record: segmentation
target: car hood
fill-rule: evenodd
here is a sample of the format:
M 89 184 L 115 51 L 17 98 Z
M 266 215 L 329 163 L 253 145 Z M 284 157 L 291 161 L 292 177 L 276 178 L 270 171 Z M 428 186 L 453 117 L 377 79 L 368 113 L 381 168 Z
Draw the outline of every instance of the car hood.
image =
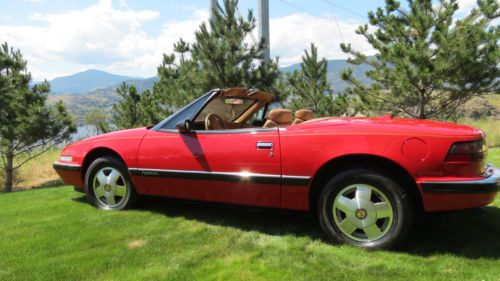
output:
M 464 125 L 454 123 L 430 120 L 383 117 L 370 118 L 366 117 L 328 117 L 315 119 L 288 127 L 291 129 L 323 128 L 326 130 L 331 130 L 333 126 L 348 126 L 350 131 L 358 129 L 362 132 L 397 133 L 414 135 L 419 134 L 447 135 L 454 136 L 482 136 L 483 132 L 479 129 Z
M 105 139 L 122 138 L 141 138 L 146 134 L 148 133 L 148 127 L 144 127 L 142 128 L 128 129 L 124 130 L 116 131 L 84 139 L 73 144 L 82 143 L 96 141 Z

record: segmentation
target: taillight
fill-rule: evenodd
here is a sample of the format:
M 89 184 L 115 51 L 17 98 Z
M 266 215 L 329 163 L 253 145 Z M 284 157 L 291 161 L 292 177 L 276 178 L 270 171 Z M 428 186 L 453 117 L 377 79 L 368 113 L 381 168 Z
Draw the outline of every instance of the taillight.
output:
M 484 160 L 486 154 L 487 148 L 486 144 L 484 140 L 480 140 L 476 141 L 472 141 L 458 142 L 454 143 L 450 149 L 446 158 L 446 162 L 473 162 L 480 161 Z

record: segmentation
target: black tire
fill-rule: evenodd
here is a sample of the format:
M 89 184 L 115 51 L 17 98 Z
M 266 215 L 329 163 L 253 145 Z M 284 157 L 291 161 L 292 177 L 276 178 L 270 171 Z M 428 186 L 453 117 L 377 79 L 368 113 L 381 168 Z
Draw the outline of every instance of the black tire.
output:
M 85 175 L 84 188 L 87 200 L 94 206 L 101 209 L 110 210 L 122 210 L 132 208 L 135 204 L 137 200 L 137 194 L 126 167 L 121 161 L 113 157 L 108 156 L 104 156 L 93 161 L 87 170 Z M 98 198 L 95 193 L 93 184 L 97 173 L 102 170 L 104 174 L 109 171 L 113 171 L 113 169 L 119 171 L 121 178 L 118 179 L 119 185 L 125 187 L 125 194 L 121 197 L 118 195 L 114 196 L 109 196 L 109 198 L 113 197 L 114 201 L 117 197 L 120 201 L 115 204 L 108 203 L 105 196 Z
M 348 244 L 369 249 L 390 249 L 395 248 L 401 244 L 407 237 L 412 227 L 413 219 L 413 209 L 409 195 L 398 183 L 381 173 L 366 169 L 352 169 L 340 173 L 334 176 L 325 186 L 320 195 L 318 203 L 318 211 L 320 224 L 323 230 L 332 242 Z M 371 240 L 368 235 L 363 228 L 355 228 L 350 237 L 341 230 L 338 222 L 344 217 L 347 221 L 347 214 L 337 210 L 334 211 L 334 202 L 341 192 L 349 192 L 349 187 L 355 185 L 374 187 L 376 195 L 381 193 L 385 196 L 384 200 L 388 200 L 392 209 L 391 219 L 387 218 L 378 220 L 378 212 L 373 220 L 379 229 L 386 227 L 380 233 L 381 237 Z M 363 212 L 365 209 L 359 209 L 351 214 L 350 221 L 361 220 L 360 217 L 364 218 L 368 218 L 368 211 Z M 358 196 L 357 188 L 353 196 Z M 357 208 L 355 204 L 350 206 Z M 357 198 L 352 198 L 356 202 Z M 367 236 L 364 238 L 360 236 Z

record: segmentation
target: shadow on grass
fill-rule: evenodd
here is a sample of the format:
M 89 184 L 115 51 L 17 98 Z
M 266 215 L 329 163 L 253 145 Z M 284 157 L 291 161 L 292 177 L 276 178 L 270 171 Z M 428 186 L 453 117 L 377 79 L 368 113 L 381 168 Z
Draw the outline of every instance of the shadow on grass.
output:
M 49 180 L 33 186 L 25 186 L 15 187 L 14 190 L 15 192 L 26 191 L 34 189 L 49 188 L 65 186 L 64 182 L 60 179 L 59 178 L 55 180 Z
M 479 258 L 500 259 L 500 208 L 492 207 L 483 207 L 467 210 L 426 214 L 418 219 L 412 232 L 406 243 L 397 252 L 421 256 L 427 256 L 443 254 L 449 254 L 474 259 Z M 253 208 L 230 205 L 195 202 L 163 198 L 149 197 L 141 199 L 138 209 L 162 214 L 169 217 L 180 217 L 190 220 L 194 220 L 214 225 L 232 227 L 247 231 L 255 231 L 271 235 L 293 235 L 299 237 L 306 237 L 323 240 L 328 243 L 315 217 L 307 213 Z M 84 196 L 72 200 L 79 202 L 87 202 Z
M 415 254 L 425 256 L 436 254 L 443 254 L 447 253 L 472 258 L 485 258 L 496 259 L 500 258 L 500 208 L 489 206 L 465 210 L 445 212 L 433 213 L 426 214 L 424 217 L 417 221 L 414 229 L 407 243 L 402 250 L 411 254 Z
M 59 178 L 55 180 L 53 180 L 47 181 L 40 184 L 36 185 L 30 188 L 33 188 L 31 189 L 47 188 L 56 187 L 65 186 L 64 182 Z

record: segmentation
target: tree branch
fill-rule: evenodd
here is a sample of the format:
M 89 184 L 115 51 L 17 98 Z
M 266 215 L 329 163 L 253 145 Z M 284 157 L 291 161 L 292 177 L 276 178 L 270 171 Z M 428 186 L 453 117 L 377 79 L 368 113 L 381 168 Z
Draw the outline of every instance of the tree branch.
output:
M 29 157 L 21 162 L 21 163 L 13 167 L 13 170 L 15 170 L 19 168 L 27 162 L 39 156 L 55 146 L 55 144 L 53 144 L 43 149 L 38 153 L 32 156 L 30 153 L 30 157 Z

